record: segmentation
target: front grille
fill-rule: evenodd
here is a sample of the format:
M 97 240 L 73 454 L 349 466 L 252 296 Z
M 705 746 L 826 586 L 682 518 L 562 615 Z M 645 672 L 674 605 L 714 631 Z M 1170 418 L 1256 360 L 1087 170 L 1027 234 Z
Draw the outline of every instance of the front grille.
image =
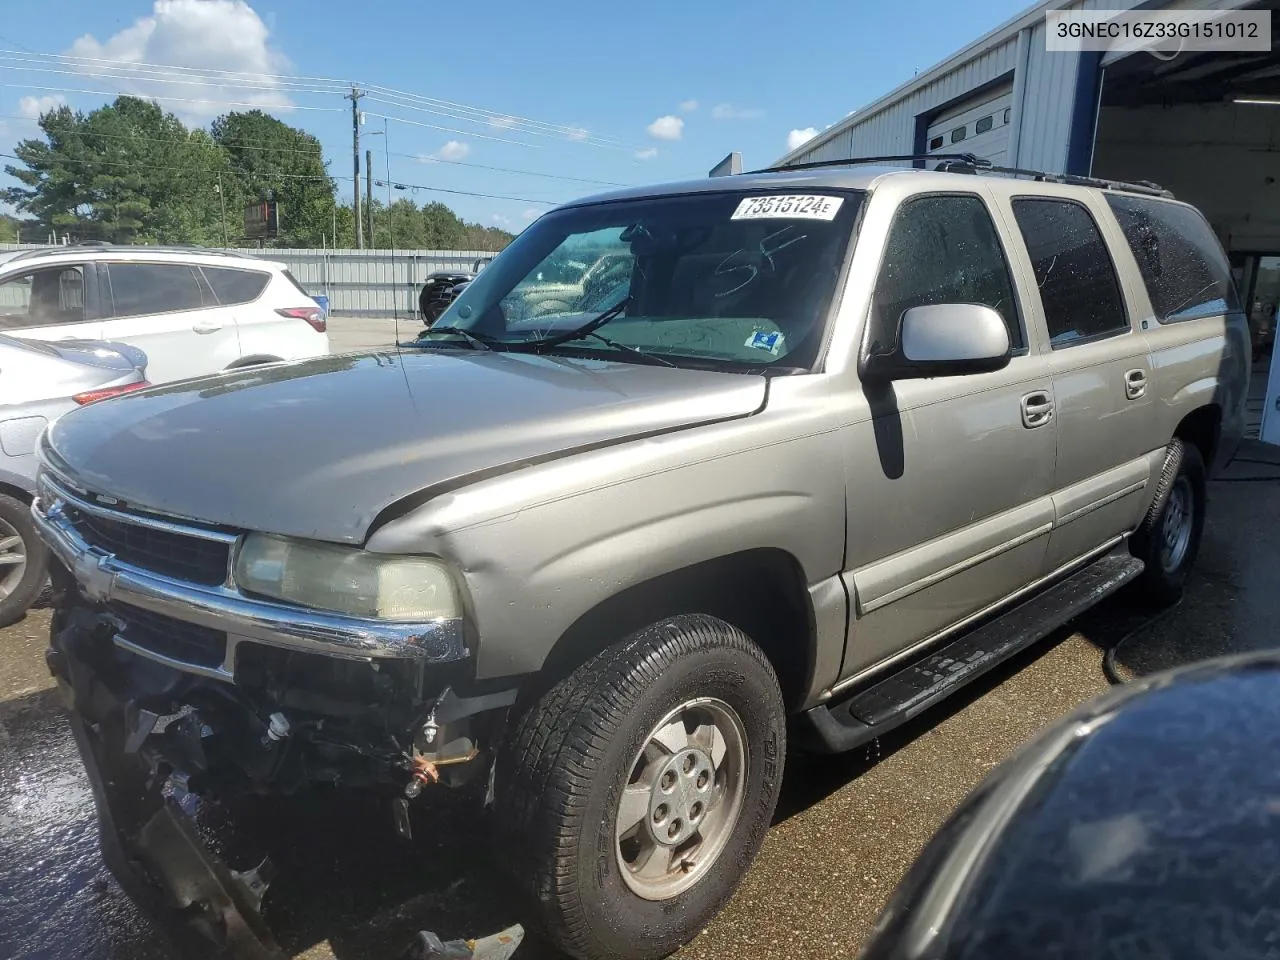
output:
M 227 543 L 190 536 L 95 515 L 66 504 L 65 514 L 80 536 L 90 545 L 115 556 L 124 563 L 177 579 L 212 586 L 223 584 L 227 578 L 230 548 Z
M 225 661 L 226 636 L 224 632 L 193 624 L 126 604 L 116 602 L 109 604 L 110 612 L 124 624 L 119 633 L 124 639 L 149 651 L 186 663 L 209 667 L 218 667 Z

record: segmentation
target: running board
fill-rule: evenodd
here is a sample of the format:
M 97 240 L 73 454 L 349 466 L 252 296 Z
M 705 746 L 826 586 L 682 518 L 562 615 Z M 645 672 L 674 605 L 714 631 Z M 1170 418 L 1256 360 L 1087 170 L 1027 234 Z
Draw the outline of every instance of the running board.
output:
M 910 720 L 960 688 L 1062 626 L 1141 574 L 1145 564 L 1120 549 L 1107 555 L 971 631 L 964 633 L 921 659 L 842 700 L 813 708 L 800 716 L 809 726 L 808 744 L 818 752 L 836 753 L 856 748 Z

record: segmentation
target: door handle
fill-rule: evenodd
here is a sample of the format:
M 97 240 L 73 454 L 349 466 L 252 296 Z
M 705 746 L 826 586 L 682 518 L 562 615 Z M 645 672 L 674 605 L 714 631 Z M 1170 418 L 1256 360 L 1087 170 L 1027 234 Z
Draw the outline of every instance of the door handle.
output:
M 1052 420 L 1054 413 L 1054 403 L 1050 395 L 1044 391 L 1037 391 L 1023 396 L 1020 401 L 1022 421 L 1024 427 L 1031 429 L 1043 426 Z
M 1125 392 L 1127 400 L 1135 400 L 1141 398 L 1145 393 L 1147 381 L 1145 372 L 1139 368 L 1125 372 Z
M 196 334 L 209 334 L 220 331 L 224 325 L 215 321 L 203 320 L 193 324 L 192 329 Z

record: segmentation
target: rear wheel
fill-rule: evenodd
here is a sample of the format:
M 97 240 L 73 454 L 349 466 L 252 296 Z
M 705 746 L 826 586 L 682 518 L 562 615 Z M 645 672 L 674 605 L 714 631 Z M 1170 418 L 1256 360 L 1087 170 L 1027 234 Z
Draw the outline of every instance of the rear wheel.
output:
M 1205 517 L 1206 497 L 1206 477 L 1203 459 L 1196 446 L 1176 438 L 1170 444 L 1152 503 L 1142 523 L 1130 538 L 1130 551 L 1147 565 L 1138 583 L 1139 588 L 1148 599 L 1160 604 L 1175 603 L 1180 597 L 1199 550 Z
M 28 504 L 9 496 L 0 494 L 0 627 L 10 624 L 21 618 L 43 589 L 47 571 L 47 555 L 44 545 L 36 535 Z
M 498 762 L 495 786 L 501 857 L 526 891 L 547 934 L 565 951 L 584 960 L 645 960 L 664 956 L 694 937 L 729 898 L 760 847 L 777 801 L 785 750 L 785 709 L 775 674 L 761 650 L 739 630 L 712 617 L 691 615 L 662 620 L 604 651 L 554 687 L 521 715 Z

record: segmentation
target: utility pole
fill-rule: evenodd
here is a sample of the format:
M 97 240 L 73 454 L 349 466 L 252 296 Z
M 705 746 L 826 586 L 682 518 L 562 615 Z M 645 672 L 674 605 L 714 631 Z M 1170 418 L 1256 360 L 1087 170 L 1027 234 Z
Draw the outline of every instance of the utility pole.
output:
M 371 149 L 366 149 L 365 154 L 366 164 L 365 168 L 366 172 L 366 201 L 370 248 L 376 247 L 374 239 L 374 218 L 373 197 L 372 156 Z
M 218 173 L 218 180 L 217 191 L 220 197 L 222 225 L 224 238 L 224 248 L 229 248 L 229 240 L 226 219 L 225 196 L 223 191 L 222 178 L 221 172 Z
M 353 196 L 354 232 L 357 249 L 364 249 L 360 189 L 359 125 L 360 117 L 358 101 L 365 94 L 353 83 L 350 95 L 343 97 L 352 101 L 353 141 L 353 162 L 354 184 Z

